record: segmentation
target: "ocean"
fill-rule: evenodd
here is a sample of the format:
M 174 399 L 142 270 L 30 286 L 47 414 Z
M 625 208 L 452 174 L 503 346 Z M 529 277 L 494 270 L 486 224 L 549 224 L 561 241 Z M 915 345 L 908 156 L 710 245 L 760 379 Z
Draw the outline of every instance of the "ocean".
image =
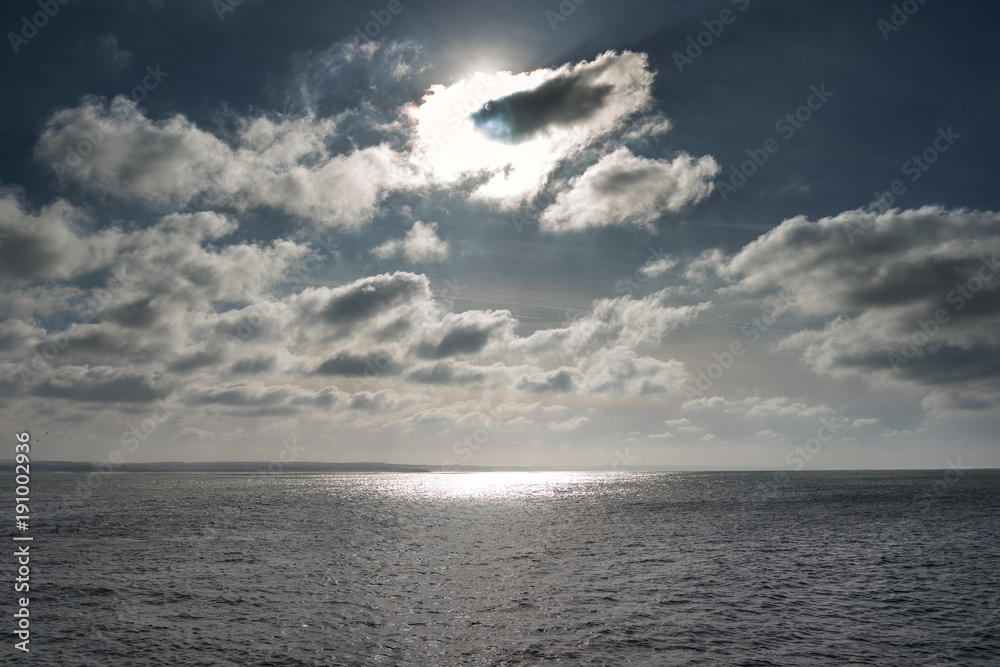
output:
M 35 474 L 32 479 L 31 656 L 17 656 L 34 665 L 753 665 L 998 665 L 1000 657 L 1000 471 L 959 470 L 899 472 L 432 473 L 300 475 L 254 474 Z M 3 602 L 12 657 L 14 595 L 9 587 Z M 2 559 L 7 582 L 16 577 L 14 559 Z

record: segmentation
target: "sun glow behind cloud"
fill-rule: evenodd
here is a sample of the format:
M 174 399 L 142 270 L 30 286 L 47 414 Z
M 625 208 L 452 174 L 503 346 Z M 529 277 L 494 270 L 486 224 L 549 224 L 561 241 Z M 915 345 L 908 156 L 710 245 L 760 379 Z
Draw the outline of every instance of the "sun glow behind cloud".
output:
M 515 75 L 505 72 L 489 75 L 479 73 L 450 86 L 434 85 L 420 106 L 410 108 L 416 123 L 418 145 L 415 158 L 436 180 L 453 183 L 471 175 L 485 173 L 494 174 L 488 184 L 478 190 L 481 196 L 503 197 L 524 196 L 537 188 L 540 175 L 547 173 L 553 167 L 548 136 L 519 144 L 507 144 L 493 139 L 475 127 L 471 115 L 489 101 L 539 84 L 551 75 L 550 71 L 541 70 L 529 74 Z
M 518 74 L 500 72 L 491 75 L 480 72 L 449 86 L 433 85 L 420 104 L 408 107 L 408 111 L 415 125 L 414 161 L 435 180 L 450 184 L 475 176 L 486 181 L 476 188 L 474 196 L 513 206 L 539 192 L 557 165 L 598 137 L 611 131 L 625 117 L 648 107 L 651 78 L 644 55 L 626 52 L 622 54 L 607 53 L 590 62 Z M 515 103 L 531 104 L 531 96 L 536 94 L 556 98 L 556 111 L 547 123 L 536 126 L 530 134 L 509 141 L 498 137 L 497 125 L 504 119 L 475 123 L 474 115 L 493 110 L 484 105 L 515 99 Z M 600 99 L 582 112 L 575 103 L 582 91 L 601 91 Z

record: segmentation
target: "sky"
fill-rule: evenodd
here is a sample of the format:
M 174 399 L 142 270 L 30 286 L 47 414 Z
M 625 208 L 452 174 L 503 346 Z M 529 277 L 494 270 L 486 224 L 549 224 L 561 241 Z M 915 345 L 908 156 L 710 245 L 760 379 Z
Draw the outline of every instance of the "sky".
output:
M 522 467 L 835 469 L 1000 467 L 1000 193 L 995 185 L 1000 93 L 994 6 L 963 1 L 802 3 L 783 0 L 676 2 L 374 0 L 354 3 L 211 0 L 100 2 L 18 1 L 0 9 L 5 38 L 0 166 L 0 419 L 9 433 L 30 431 L 35 459 L 128 463 L 159 461 L 345 461 Z

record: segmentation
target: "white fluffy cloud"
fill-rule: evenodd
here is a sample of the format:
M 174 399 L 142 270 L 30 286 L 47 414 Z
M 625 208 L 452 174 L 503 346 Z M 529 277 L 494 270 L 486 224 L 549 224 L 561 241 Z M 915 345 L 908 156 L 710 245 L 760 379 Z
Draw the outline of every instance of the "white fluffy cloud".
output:
M 372 252 L 380 259 L 388 259 L 401 254 L 413 263 L 441 261 L 447 258 L 449 251 L 449 243 L 437 237 L 437 223 L 424 223 L 417 220 L 403 239 L 392 239 L 374 248 Z
M 687 205 L 703 200 L 712 192 L 712 178 L 720 171 L 717 163 L 709 156 L 696 159 L 684 153 L 672 161 L 637 157 L 626 148 L 620 148 L 589 168 L 580 176 L 571 181 L 570 189 L 558 195 L 554 204 L 545 209 L 540 218 L 543 228 L 559 231 L 581 229 L 592 227 L 628 225 L 648 227 L 666 211 L 676 211 Z
M 648 356 L 640 356 L 632 350 L 621 347 L 615 347 L 598 351 L 586 360 L 586 371 L 580 383 L 585 392 L 597 394 L 609 393 L 635 396 L 666 393 L 672 394 L 680 392 L 687 375 L 684 364 L 675 360 L 662 361 Z
M 160 207 L 183 206 L 198 198 L 201 206 L 235 207 L 266 206 L 300 216 L 322 225 L 356 227 L 369 220 L 388 191 L 416 182 L 405 158 L 384 144 L 335 155 L 327 146 L 337 135 L 337 119 L 305 117 L 240 119 L 234 148 L 179 114 L 162 120 L 152 120 L 122 96 L 108 104 L 91 96 L 77 106 L 51 115 L 35 147 L 35 159 L 52 168 L 59 177 L 82 185 L 102 195 L 138 199 Z
M 663 290 L 639 299 L 633 299 L 627 296 L 613 299 L 601 299 L 594 302 L 590 311 L 573 320 L 564 327 L 541 330 L 515 343 L 512 347 L 533 359 L 554 356 L 560 358 L 570 357 L 597 346 L 621 346 L 631 349 L 658 345 L 672 331 L 685 325 L 711 306 L 710 302 L 686 306 L 670 306 L 665 303 L 669 297 L 669 290 Z
M 196 127 L 186 118 L 178 115 L 162 121 L 151 121 L 126 98 L 119 95 L 109 105 L 95 97 L 85 98 L 79 106 L 58 111 L 49 118 L 35 146 L 35 159 L 54 170 L 59 177 L 80 183 L 100 193 L 123 197 L 134 197 L 162 204 L 185 204 L 220 175 L 231 152 L 222 141 Z

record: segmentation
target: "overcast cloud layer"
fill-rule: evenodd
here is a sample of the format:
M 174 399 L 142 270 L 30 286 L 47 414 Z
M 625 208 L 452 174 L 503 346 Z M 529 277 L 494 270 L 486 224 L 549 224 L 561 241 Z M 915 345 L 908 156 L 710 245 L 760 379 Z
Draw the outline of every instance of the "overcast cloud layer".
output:
M 220 16 L 209 5 L 141 3 L 124 13 L 72 4 L 10 58 L 7 99 L 24 99 L 24 111 L 6 111 L 12 142 L 0 174 L 0 414 L 5 425 L 39 434 L 41 458 L 104 461 L 116 450 L 129 462 L 173 460 L 273 460 L 293 433 L 309 460 L 565 467 L 673 466 L 787 468 L 797 460 L 812 468 L 1000 466 L 1000 205 L 993 182 L 996 96 L 926 80 L 921 46 L 965 12 L 963 4 L 924 7 L 887 40 L 875 25 L 891 8 L 852 3 L 819 9 L 859 45 L 835 55 L 807 24 L 775 28 L 801 11 L 787 3 L 759 1 L 682 67 L 675 55 L 725 6 L 623 7 L 629 26 L 609 27 L 609 8 L 586 3 L 553 30 L 541 7 L 519 43 L 495 36 L 508 17 L 493 6 L 460 23 L 451 9 L 407 4 L 375 41 L 356 36 L 366 12 L 308 3 L 294 13 L 316 18 L 294 41 L 259 37 L 292 19 L 281 7 L 245 2 Z M 193 33 L 265 50 L 269 58 L 240 60 L 192 36 L 190 54 L 170 44 L 185 24 Z M 899 95 L 931 102 L 899 108 L 868 90 L 890 70 Z M 994 90 L 996 73 L 969 56 L 941 53 L 952 72 L 974 69 Z M 65 82 L 61 36 L 92 74 Z M 789 456 L 821 430 L 831 436 L 805 460 Z M 820 105 L 814 90 L 833 92 Z

